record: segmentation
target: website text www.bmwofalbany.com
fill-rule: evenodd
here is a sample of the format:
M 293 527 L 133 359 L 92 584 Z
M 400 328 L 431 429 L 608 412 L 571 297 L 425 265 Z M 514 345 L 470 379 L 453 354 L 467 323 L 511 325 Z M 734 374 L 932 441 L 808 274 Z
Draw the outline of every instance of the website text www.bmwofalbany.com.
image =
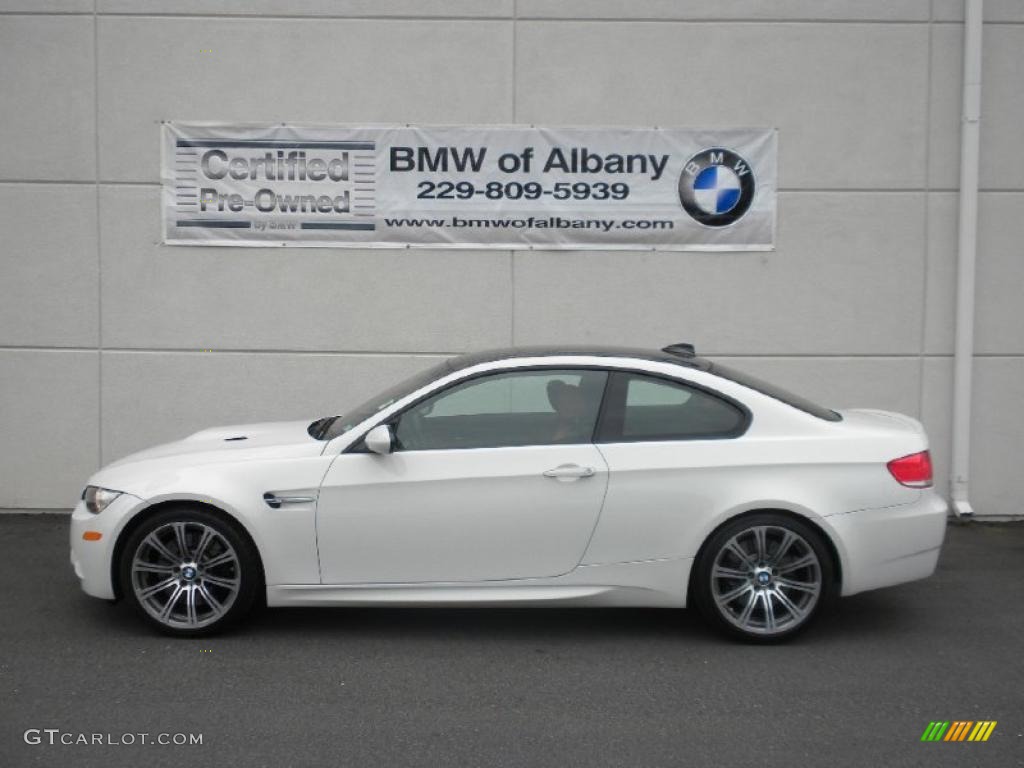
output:
M 446 218 L 384 218 L 385 226 L 394 228 L 403 227 L 451 228 L 538 229 L 590 229 L 605 232 L 615 229 L 672 229 L 675 223 L 670 220 L 648 219 L 624 219 L 566 218 L 558 216 L 542 217 L 522 217 L 474 218 L 453 216 Z

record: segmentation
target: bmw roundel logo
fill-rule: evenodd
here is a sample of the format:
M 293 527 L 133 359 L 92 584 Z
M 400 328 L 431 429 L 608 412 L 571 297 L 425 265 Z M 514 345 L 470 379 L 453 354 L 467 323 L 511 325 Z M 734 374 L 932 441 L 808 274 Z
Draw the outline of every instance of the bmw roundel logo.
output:
M 738 221 L 749 209 L 755 195 L 755 180 L 751 168 L 743 158 L 731 150 L 716 147 L 703 150 L 692 157 L 685 164 L 679 180 L 679 193 L 682 206 L 690 216 L 700 223 L 710 227 L 724 227 Z

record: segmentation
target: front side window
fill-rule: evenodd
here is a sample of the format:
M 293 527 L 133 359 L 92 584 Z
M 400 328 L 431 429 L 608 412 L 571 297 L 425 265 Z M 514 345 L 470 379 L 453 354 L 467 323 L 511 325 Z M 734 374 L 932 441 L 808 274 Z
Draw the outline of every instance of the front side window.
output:
M 531 370 L 497 373 L 474 378 L 454 386 L 411 407 L 400 416 L 395 427 L 398 450 L 433 450 L 586 443 L 591 443 L 607 376 L 603 371 L 567 369 L 563 370 Z
M 745 429 L 747 418 L 746 413 L 736 405 L 709 392 L 677 382 L 634 373 L 615 373 L 609 388 L 607 411 L 599 435 L 600 442 L 627 442 L 702 439 L 737 436 Z
M 402 398 L 452 372 L 452 368 L 447 360 L 437 365 L 413 375 L 382 392 L 346 414 L 317 420 L 310 425 L 309 432 L 314 438 L 322 440 L 332 440 Z

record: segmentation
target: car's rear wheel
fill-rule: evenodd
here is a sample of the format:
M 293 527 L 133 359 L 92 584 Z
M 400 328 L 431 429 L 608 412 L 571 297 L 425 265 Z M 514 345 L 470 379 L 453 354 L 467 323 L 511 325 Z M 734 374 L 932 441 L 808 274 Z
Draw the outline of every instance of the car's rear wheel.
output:
M 787 515 L 775 513 L 757 513 L 739 518 L 718 530 L 708 541 L 695 565 L 694 589 L 697 606 L 711 624 L 730 635 L 757 642 L 774 642 L 788 638 L 805 629 L 835 593 L 834 569 L 830 554 L 820 534 L 810 526 Z
M 246 614 L 252 607 L 261 585 L 257 556 L 251 543 L 232 523 L 215 513 L 199 509 L 183 507 L 163 510 L 145 521 L 132 533 L 123 549 L 120 567 L 122 592 L 150 623 L 162 632 L 180 636 L 201 636 L 223 630 Z

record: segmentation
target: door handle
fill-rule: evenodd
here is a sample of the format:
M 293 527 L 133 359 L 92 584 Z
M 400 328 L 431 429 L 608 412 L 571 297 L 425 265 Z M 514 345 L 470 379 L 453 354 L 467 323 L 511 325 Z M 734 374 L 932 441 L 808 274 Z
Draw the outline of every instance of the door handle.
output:
M 590 477 L 596 473 L 593 467 L 584 467 L 574 464 L 564 464 L 555 468 L 544 471 L 543 476 L 561 480 L 569 480 Z

